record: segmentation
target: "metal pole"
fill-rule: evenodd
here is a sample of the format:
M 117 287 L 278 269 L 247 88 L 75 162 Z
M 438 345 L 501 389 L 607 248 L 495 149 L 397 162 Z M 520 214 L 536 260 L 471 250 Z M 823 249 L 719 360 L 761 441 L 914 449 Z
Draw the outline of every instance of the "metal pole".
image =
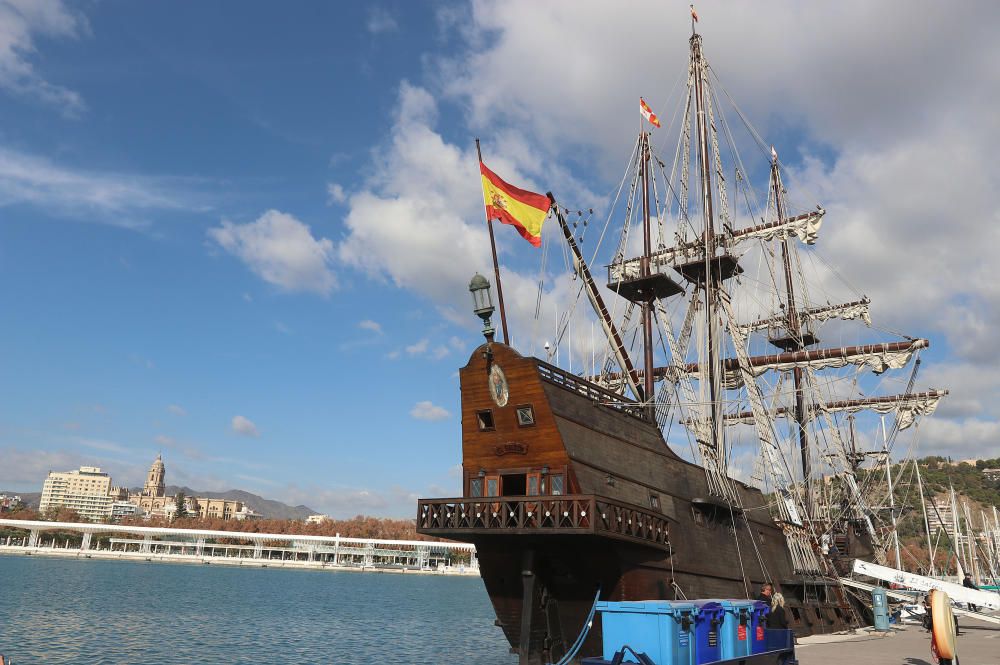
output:
M 492 257 L 494 269 L 498 300 L 504 344 L 509 345 L 509 338 L 505 310 L 500 273 L 498 263 L 492 220 L 487 215 L 486 219 L 491 246 Z M 482 158 L 479 138 L 475 139 L 479 162 L 482 164 Z M 485 210 L 485 200 L 484 202 L 484 212 Z

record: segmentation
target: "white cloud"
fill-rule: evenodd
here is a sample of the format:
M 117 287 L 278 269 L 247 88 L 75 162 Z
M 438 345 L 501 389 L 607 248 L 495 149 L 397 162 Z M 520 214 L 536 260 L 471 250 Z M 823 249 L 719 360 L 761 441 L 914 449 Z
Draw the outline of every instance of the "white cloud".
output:
M 275 330 L 283 334 L 288 335 L 293 333 L 292 329 L 284 323 L 280 321 L 276 321 L 274 324 Z
M 370 10 L 367 25 L 368 31 L 373 34 L 379 34 L 398 31 L 399 27 L 395 17 L 389 11 L 382 7 L 375 7 Z
M 168 405 L 167 410 L 173 415 L 181 417 L 188 415 L 186 411 L 183 407 L 175 404 L 170 404 L 172 405 Z
M 237 434 L 250 437 L 259 437 L 259 431 L 255 423 L 241 415 L 237 415 L 232 418 L 231 425 L 232 431 Z
M 347 194 L 342 185 L 335 183 L 328 183 L 327 188 L 327 193 L 328 197 L 327 201 L 328 205 L 339 204 L 343 203 L 348 199 Z
M 405 350 L 410 356 L 421 355 L 427 352 L 429 347 L 430 342 L 428 338 L 425 338 L 405 347 Z
M 86 107 L 79 93 L 46 81 L 29 61 L 30 56 L 36 52 L 35 42 L 36 35 L 48 38 L 76 38 L 88 31 L 88 24 L 83 16 L 73 11 L 59 0 L 1 0 L 0 5 L 0 88 L 18 96 L 29 98 L 57 108 L 67 115 L 77 114 Z
M 433 421 L 438 421 L 446 419 L 452 415 L 444 408 L 434 404 L 430 401 L 420 401 L 411 409 L 410 414 L 413 418 L 420 420 Z
M 154 442 L 159 446 L 170 448 L 174 447 L 177 443 L 175 439 L 167 435 L 160 434 L 154 437 Z
M 55 164 L 44 158 L 0 147 L 0 207 L 21 204 L 35 206 L 69 218 L 98 222 L 128 228 L 146 228 L 150 222 L 143 217 L 152 211 L 191 210 L 205 210 L 198 202 L 200 195 L 183 189 L 191 189 L 179 179 L 143 177 L 131 174 L 87 171 Z
M 1000 243 L 1000 214 L 993 200 L 1000 184 L 993 146 L 1000 144 L 1000 127 L 994 111 L 1000 104 L 1000 44 L 991 35 L 1000 18 L 1000 4 L 976 3 L 974 22 L 945 4 L 931 2 L 841 3 L 818 6 L 787 2 L 745 5 L 707 1 L 699 5 L 706 50 L 714 71 L 748 117 L 791 166 L 785 180 L 794 202 L 804 209 L 821 202 L 828 212 L 818 247 L 821 256 L 873 299 L 873 319 L 886 329 L 931 336 L 935 350 L 926 355 L 919 383 L 953 390 L 932 422 L 948 423 L 925 430 L 922 442 L 932 447 L 931 434 L 956 442 L 955 430 L 970 433 L 969 444 L 987 453 L 987 429 L 1000 418 L 1000 357 L 992 352 L 994 332 L 1000 325 L 1000 283 L 992 276 L 993 248 Z M 469 326 L 464 288 L 470 275 L 490 264 L 473 147 L 450 142 L 437 128 L 438 104 L 454 104 L 468 121 L 463 135 L 484 131 L 486 161 L 509 180 L 538 192 L 550 188 L 576 207 L 607 204 L 554 165 L 569 164 L 611 193 L 634 137 L 635 98 L 643 93 L 669 125 L 672 120 L 671 89 L 686 71 L 689 21 L 655 0 L 636 0 L 634 10 L 652 17 L 641 24 L 612 4 L 480 0 L 462 21 L 438 19 L 453 40 L 468 46 L 456 56 L 428 60 L 438 68 L 421 86 L 403 81 L 390 137 L 375 153 L 369 180 L 349 198 L 345 239 L 336 247 L 342 262 L 427 297 L 445 319 Z M 523 352 L 553 335 L 553 311 L 534 319 L 537 276 L 497 228 L 509 325 Z M 544 303 L 572 303 L 579 282 L 546 276 Z M 852 295 L 825 266 L 817 263 L 816 303 L 832 295 Z M 959 372 L 933 372 L 949 365 L 980 367 L 971 386 Z M 589 322 L 579 321 L 574 347 L 589 334 Z M 665 130 L 654 141 L 672 155 Z M 740 145 L 744 158 L 757 158 L 754 147 Z M 553 42 L 547 35 L 569 33 L 576 38 Z M 590 362 L 589 347 L 576 361 Z M 782 34 L 780 41 L 753 36 Z M 884 330 L 864 334 L 893 336 Z M 806 28 L 823 24 L 821 33 Z
M 291 215 L 274 210 L 269 210 L 253 222 L 240 225 L 224 220 L 221 226 L 209 229 L 208 236 L 225 250 L 242 260 L 253 272 L 266 281 L 288 291 L 310 291 L 324 295 L 328 294 L 335 288 L 337 281 L 331 269 L 333 257 L 333 243 L 328 239 L 314 237 L 309 227 Z
M 359 322 L 358 324 L 358 328 L 369 331 L 378 335 L 383 335 L 383 330 L 381 326 L 378 322 L 371 320 L 366 319 Z

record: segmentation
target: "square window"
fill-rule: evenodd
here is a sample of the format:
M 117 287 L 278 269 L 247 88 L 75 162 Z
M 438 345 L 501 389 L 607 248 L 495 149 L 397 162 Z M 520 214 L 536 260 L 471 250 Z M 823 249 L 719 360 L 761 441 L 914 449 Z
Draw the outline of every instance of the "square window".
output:
M 487 482 L 486 489 L 487 487 L 486 495 L 491 497 L 495 496 L 499 496 L 499 480 L 497 477 L 487 478 Z
M 487 431 L 494 430 L 495 428 L 493 417 L 492 410 L 477 411 L 477 416 L 478 426 L 480 431 Z
M 470 496 L 475 497 L 482 497 L 483 482 L 481 478 L 474 478 L 470 480 Z
M 550 489 L 552 495 L 560 495 L 564 494 L 564 477 L 560 474 L 549 476 Z
M 650 494 L 649 499 L 650 507 L 655 510 L 660 511 L 660 501 L 658 495 L 654 494 Z
M 518 424 L 522 427 L 532 426 L 535 424 L 533 412 L 533 408 L 529 405 L 527 406 L 520 406 L 516 409 Z

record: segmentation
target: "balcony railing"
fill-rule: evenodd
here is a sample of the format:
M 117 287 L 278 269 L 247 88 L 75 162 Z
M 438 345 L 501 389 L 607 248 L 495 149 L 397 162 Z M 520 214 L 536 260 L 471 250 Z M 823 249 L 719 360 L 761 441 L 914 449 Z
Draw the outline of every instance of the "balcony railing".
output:
M 424 534 L 461 539 L 468 535 L 490 534 L 497 535 L 583 534 L 598 535 L 645 544 L 669 551 L 669 522 L 663 515 L 635 505 L 593 495 L 563 495 L 559 496 L 540 496 L 422 499 L 418 502 L 417 531 Z
M 595 402 L 618 410 L 641 420 L 648 420 L 647 411 L 643 405 L 621 395 L 545 362 L 538 361 L 537 366 L 540 377 L 544 380 L 581 395 Z

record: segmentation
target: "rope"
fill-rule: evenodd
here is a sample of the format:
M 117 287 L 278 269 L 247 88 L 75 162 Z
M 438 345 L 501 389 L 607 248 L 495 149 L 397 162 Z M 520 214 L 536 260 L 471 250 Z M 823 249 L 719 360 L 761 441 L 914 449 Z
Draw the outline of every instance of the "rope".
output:
M 598 587 L 591 609 L 578 637 L 572 646 L 555 665 L 569 665 L 582 647 L 584 641 L 592 625 L 597 603 L 598 603 L 601 591 L 600 585 Z

